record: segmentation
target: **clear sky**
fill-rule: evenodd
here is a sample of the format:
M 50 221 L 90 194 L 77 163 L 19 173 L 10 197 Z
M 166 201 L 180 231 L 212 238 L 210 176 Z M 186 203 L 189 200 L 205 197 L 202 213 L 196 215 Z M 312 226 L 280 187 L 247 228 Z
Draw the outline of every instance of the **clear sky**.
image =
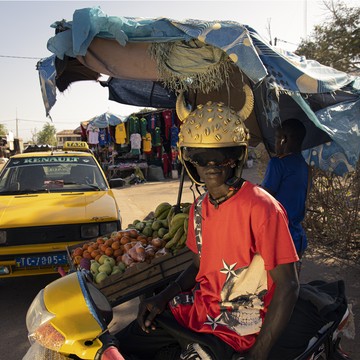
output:
M 209 20 L 231 20 L 251 26 L 267 40 L 277 38 L 281 40 L 278 45 L 293 52 L 303 37 L 309 36 L 314 26 L 322 23 L 328 14 L 321 0 L 292 0 L 272 1 L 268 0 L 206 1 L 97 1 L 16 1 L 0 1 L 0 122 L 25 141 L 31 139 L 32 133 L 41 130 L 44 124 L 52 121 L 45 114 L 36 64 L 39 59 L 52 55 L 47 49 L 47 40 L 54 35 L 54 30 L 50 26 L 53 22 L 64 19 L 71 20 L 76 9 L 94 6 L 100 6 L 105 13 L 112 16 L 167 17 L 179 20 L 190 18 Z M 84 81 L 72 84 L 64 93 L 57 93 L 57 101 L 50 113 L 56 130 L 75 129 L 81 122 L 108 111 L 122 115 L 128 115 L 140 108 L 118 104 L 108 99 L 108 91 L 95 82 Z M 356 2 L 352 0 L 346 0 L 347 4 L 354 6 Z

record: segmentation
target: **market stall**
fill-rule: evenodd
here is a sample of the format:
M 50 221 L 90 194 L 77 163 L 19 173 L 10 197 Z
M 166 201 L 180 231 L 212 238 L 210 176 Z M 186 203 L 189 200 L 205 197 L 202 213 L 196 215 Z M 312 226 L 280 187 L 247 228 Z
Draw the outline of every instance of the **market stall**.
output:
M 109 179 L 124 177 L 135 174 L 144 180 L 148 179 L 148 174 L 151 179 L 156 180 L 156 176 L 151 176 L 151 167 L 157 167 L 161 173 L 160 180 L 174 175 L 173 171 L 177 172 L 178 165 L 177 154 L 177 145 L 180 122 L 174 109 L 163 108 L 150 111 L 146 110 L 138 113 L 134 113 L 127 117 L 122 117 L 107 113 L 95 117 L 80 124 L 82 135 L 82 139 L 88 143 L 90 148 L 94 153 L 106 174 Z
M 360 127 L 360 111 L 359 78 L 270 46 L 251 27 L 233 22 L 188 20 L 181 22 L 169 19 L 137 19 L 122 17 L 111 17 L 111 23 L 99 7 L 76 10 L 72 22 L 61 21 L 55 24 L 57 34 L 48 41 L 48 47 L 55 55 L 39 62 L 38 66 L 47 115 L 56 101 L 56 89 L 63 91 L 75 80 L 64 70 L 56 78 L 57 69 L 84 69 L 82 80 L 95 80 L 102 74 L 109 75 L 109 80 L 100 84 L 109 88 L 109 99 L 123 103 L 139 106 L 156 106 L 156 112 L 133 114 L 122 127 L 123 139 L 129 138 L 128 149 L 123 153 L 140 158 L 144 156 L 149 166 L 152 161 L 162 161 L 162 148 L 173 148 L 171 136 L 169 145 L 168 131 L 162 132 L 163 128 L 171 129 L 176 123 L 176 95 L 182 94 L 185 100 L 183 108 L 194 108 L 205 104 L 209 101 L 221 102 L 239 112 L 250 132 L 250 145 L 255 146 L 262 141 L 270 154 L 274 151 L 274 128 L 284 119 L 295 117 L 301 120 L 307 129 L 307 135 L 302 145 L 303 154 L 310 165 L 341 175 L 353 170 L 359 158 L 359 132 L 352 130 Z M 151 127 L 154 121 L 154 142 L 151 136 L 151 156 L 147 159 L 146 148 L 139 145 L 149 131 L 149 117 Z M 109 175 L 113 177 L 121 175 L 121 165 L 113 163 Z M 181 177 L 178 200 L 173 209 L 180 209 L 182 182 Z M 167 125 L 163 112 L 171 112 L 172 122 Z M 146 132 L 141 130 L 141 121 L 146 122 Z M 134 146 L 131 141 L 131 135 L 140 135 L 135 137 Z M 204 128 L 203 137 L 211 132 Z M 158 134 L 162 140 L 157 143 L 155 139 Z
M 251 89 L 254 95 L 254 107 L 246 122 L 251 134 L 251 146 L 262 141 L 270 153 L 274 150 L 274 128 L 283 118 L 298 117 L 307 128 L 307 136 L 303 144 L 304 155 L 309 163 L 340 175 L 353 170 L 359 156 L 359 134 L 351 130 L 359 126 L 359 80 L 355 77 L 269 45 L 251 27 L 233 22 L 202 21 L 189 19 L 181 22 L 170 19 L 132 19 L 124 17 L 112 17 L 112 22 L 106 22 L 107 15 L 98 7 L 75 10 L 72 22 L 62 21 L 56 23 L 57 34 L 48 41 L 48 49 L 54 53 L 52 57 L 40 61 L 38 65 L 45 107 L 48 115 L 56 100 L 56 88 L 63 92 L 71 82 L 79 80 L 93 80 L 104 74 L 110 76 L 109 81 L 100 85 L 109 87 L 109 99 L 138 106 L 169 103 L 168 108 L 175 108 L 174 94 L 184 91 L 187 104 L 192 107 L 210 100 L 222 101 L 236 110 L 241 109 L 245 103 L 247 89 Z M 81 78 L 73 76 L 74 72 L 82 74 Z M 59 69 L 55 80 L 54 69 Z M 83 33 L 82 28 L 93 29 Z

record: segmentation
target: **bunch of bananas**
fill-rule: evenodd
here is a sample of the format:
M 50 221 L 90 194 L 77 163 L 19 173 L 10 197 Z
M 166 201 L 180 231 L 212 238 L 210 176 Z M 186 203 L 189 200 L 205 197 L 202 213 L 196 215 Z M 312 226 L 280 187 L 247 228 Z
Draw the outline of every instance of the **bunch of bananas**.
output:
M 184 247 L 185 245 L 187 234 L 187 229 L 189 214 L 191 203 L 181 203 L 179 207 L 175 205 L 169 207 L 169 203 L 160 203 L 155 210 L 155 218 L 164 217 L 166 213 L 166 220 L 165 220 L 168 225 L 168 231 L 161 237 L 166 243 L 165 248 L 170 250 L 174 252 Z
M 189 214 L 185 212 L 175 213 L 175 210 L 172 215 L 169 213 L 171 218 L 169 221 L 169 232 L 164 235 L 162 239 L 166 241 L 165 248 L 172 250 L 172 251 L 182 249 L 185 245 L 187 235 L 188 223 Z
M 136 219 L 132 224 L 128 224 L 130 228 L 134 228 L 147 237 L 158 238 L 162 239 L 165 244 L 165 248 L 172 251 L 176 251 L 184 247 L 186 241 L 188 220 L 191 203 L 181 203 L 179 207 L 166 202 L 162 202 L 156 207 L 153 213 L 153 217 L 149 219 L 141 221 Z

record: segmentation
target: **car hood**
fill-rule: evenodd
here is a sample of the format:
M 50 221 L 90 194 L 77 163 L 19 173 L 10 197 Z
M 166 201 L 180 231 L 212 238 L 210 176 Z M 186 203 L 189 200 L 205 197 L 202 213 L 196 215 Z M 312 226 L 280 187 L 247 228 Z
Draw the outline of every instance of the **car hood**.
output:
M 86 223 L 118 220 L 119 214 L 115 199 L 111 191 L 104 192 L 87 192 L 32 194 L 12 196 L 0 196 L 0 228 L 24 227 L 53 225 Z

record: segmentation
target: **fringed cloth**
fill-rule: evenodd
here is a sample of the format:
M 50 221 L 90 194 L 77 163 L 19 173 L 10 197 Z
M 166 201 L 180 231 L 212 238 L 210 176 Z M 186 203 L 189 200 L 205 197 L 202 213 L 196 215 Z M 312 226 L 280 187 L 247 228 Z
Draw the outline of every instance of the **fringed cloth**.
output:
M 183 41 L 158 43 L 152 43 L 150 50 L 150 55 L 156 62 L 161 79 L 167 87 L 175 91 L 188 91 L 191 86 L 191 90 L 197 90 L 204 93 L 208 93 L 213 90 L 218 90 L 224 83 L 229 85 L 229 73 L 231 70 L 231 61 L 224 51 L 218 48 L 203 43 L 197 40 L 192 40 L 188 42 Z

